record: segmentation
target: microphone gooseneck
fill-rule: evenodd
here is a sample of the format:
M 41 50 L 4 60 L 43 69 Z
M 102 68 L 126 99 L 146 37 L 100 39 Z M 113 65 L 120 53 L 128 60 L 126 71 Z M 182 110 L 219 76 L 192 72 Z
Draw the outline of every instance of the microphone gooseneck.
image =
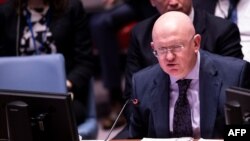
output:
M 126 100 L 126 101 L 119 113 L 114 122 L 107 136 L 104 141 L 108 141 L 109 138 L 117 122 L 124 110 L 126 106 L 129 102 L 132 102 L 134 106 L 135 105 L 139 104 L 139 100 L 137 99 L 130 99 Z

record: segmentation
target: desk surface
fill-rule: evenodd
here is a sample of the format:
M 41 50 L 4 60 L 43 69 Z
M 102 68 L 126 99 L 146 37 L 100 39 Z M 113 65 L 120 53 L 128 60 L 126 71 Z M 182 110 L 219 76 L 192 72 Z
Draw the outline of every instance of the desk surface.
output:
M 114 140 L 110 140 L 113 141 L 140 141 L 142 139 L 116 139 Z

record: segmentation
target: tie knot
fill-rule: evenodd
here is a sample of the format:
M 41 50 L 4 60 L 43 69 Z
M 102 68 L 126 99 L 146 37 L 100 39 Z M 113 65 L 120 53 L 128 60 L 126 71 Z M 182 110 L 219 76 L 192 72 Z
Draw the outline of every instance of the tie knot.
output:
M 181 79 L 183 80 L 179 80 L 177 81 L 179 89 L 182 91 L 186 92 L 191 82 L 191 79 Z
M 180 86 L 189 86 L 192 80 L 190 79 L 181 79 L 177 81 L 179 87 Z

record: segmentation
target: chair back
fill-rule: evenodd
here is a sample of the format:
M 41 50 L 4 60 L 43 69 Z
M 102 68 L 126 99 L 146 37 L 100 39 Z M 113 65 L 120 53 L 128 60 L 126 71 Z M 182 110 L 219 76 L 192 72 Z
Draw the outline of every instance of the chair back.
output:
M 16 90 L 33 91 L 41 92 L 56 93 L 67 93 L 65 68 L 63 55 L 59 54 L 54 54 L 52 55 L 45 55 L 18 57 L 0 57 L 0 89 Z
M 67 94 L 66 79 L 64 59 L 61 54 L 55 54 L 53 55 L 41 55 L 37 56 L 17 57 L 0 57 L 0 89 L 13 90 L 18 90 L 39 92 L 58 93 L 63 94 Z M 92 82 L 91 80 L 88 95 L 88 102 L 86 103 L 87 107 L 87 113 L 85 121 L 78 126 L 78 133 L 85 139 L 95 139 L 97 135 L 97 131 L 98 129 L 96 113 L 95 108 L 95 101 L 93 92 L 92 87 Z

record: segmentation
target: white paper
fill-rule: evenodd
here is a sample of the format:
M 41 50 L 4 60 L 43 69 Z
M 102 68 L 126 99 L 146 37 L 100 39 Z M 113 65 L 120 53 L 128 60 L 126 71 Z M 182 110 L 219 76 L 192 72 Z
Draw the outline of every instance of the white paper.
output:
M 166 139 L 160 138 L 144 138 L 140 141 L 193 141 L 193 138 L 189 137 L 183 137 L 181 138 L 164 138 Z
M 194 139 L 190 137 L 183 137 L 181 138 L 163 138 L 165 139 L 161 138 L 144 138 L 140 141 L 194 141 Z M 198 139 L 198 141 L 223 141 L 223 139 L 206 139 L 200 138 L 202 139 Z

